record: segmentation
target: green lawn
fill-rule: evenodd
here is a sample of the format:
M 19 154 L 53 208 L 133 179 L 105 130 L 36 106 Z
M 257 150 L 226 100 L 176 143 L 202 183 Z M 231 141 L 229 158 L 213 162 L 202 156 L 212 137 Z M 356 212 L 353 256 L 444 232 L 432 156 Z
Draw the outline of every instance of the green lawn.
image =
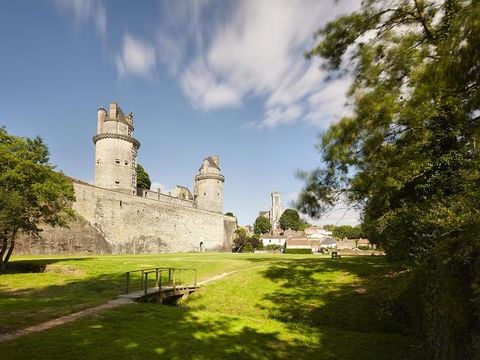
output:
M 38 264 L 50 263 L 47 273 L 14 273 L 0 276 L 0 323 L 3 331 L 20 328 L 60 315 L 67 314 L 84 307 L 106 302 L 120 292 L 123 286 L 121 272 L 141 267 L 162 266 L 197 267 L 200 280 L 226 271 L 244 269 L 228 277 L 205 286 L 192 296 L 175 307 L 152 304 L 134 304 L 107 311 L 46 332 L 34 334 L 0 345 L 0 358 L 13 359 L 99 359 L 118 358 L 135 359 L 160 357 L 168 359 L 357 359 L 403 359 L 414 358 L 415 340 L 405 334 L 406 328 L 392 319 L 389 305 L 390 299 L 395 293 L 399 266 L 388 264 L 383 257 L 347 257 L 335 261 L 321 256 L 288 255 L 205 254 L 161 254 L 163 255 L 98 256 L 87 258 L 63 258 L 33 259 Z M 17 258 L 20 262 L 13 267 L 25 267 L 32 259 Z

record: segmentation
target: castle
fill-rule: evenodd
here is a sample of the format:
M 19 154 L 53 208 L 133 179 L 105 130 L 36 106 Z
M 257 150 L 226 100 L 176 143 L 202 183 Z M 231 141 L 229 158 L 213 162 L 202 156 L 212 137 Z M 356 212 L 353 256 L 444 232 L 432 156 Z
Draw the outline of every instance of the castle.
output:
M 25 244 L 24 248 L 36 253 L 57 252 L 134 253 L 178 252 L 211 250 L 220 251 L 230 251 L 232 237 L 236 228 L 236 218 L 223 215 L 223 192 L 225 179 L 221 172 L 219 156 L 209 156 L 204 159 L 194 180 L 193 195 L 188 188 L 178 185 L 170 195 L 148 189 L 137 188 L 137 154 L 141 144 L 134 136 L 134 123 L 132 114 L 125 115 L 116 101 L 110 104 L 108 111 L 101 106 L 97 112 L 97 131 L 93 139 L 95 146 L 95 181 L 94 185 L 73 179 L 76 200 L 72 207 L 80 217 L 81 225 L 74 224 L 73 229 L 45 229 L 46 241 L 40 249 L 35 243 Z
M 125 115 L 117 103 L 111 103 L 108 112 L 101 106 L 97 112 L 97 134 L 92 138 L 95 145 L 95 186 L 103 188 L 163 201 L 173 202 L 158 191 L 158 192 L 137 188 L 137 153 L 141 143 L 133 137 L 133 114 Z M 193 198 L 188 188 L 178 185 L 173 192 L 173 197 L 183 200 L 179 204 L 207 211 L 223 213 L 223 184 L 226 178 L 221 174 L 219 156 L 210 156 L 204 159 L 198 174 L 194 179 L 194 191 Z

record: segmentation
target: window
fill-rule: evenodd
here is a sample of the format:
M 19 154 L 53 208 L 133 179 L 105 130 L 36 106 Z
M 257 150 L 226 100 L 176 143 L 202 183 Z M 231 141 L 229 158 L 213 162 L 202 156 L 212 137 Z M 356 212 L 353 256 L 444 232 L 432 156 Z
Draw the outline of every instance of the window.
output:
M 120 164 L 120 159 L 116 159 L 115 162 L 118 164 Z
M 115 181 L 115 184 L 119 185 L 117 184 L 121 183 L 119 181 Z
M 208 195 L 206 194 L 208 193 L 204 192 L 204 196 Z
M 125 160 L 124 163 L 126 165 L 128 165 L 128 161 Z
M 100 164 L 100 160 L 97 160 L 96 163 L 97 165 Z

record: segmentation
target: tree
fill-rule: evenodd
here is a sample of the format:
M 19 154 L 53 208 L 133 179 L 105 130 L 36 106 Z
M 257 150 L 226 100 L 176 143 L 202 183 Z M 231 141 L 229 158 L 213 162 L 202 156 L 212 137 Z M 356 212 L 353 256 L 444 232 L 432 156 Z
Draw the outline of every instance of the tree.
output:
M 137 187 L 144 189 L 150 189 L 151 183 L 151 181 L 149 175 L 140 164 L 137 164 Z
M 323 225 L 323 228 L 324 230 L 333 232 L 334 228 L 335 230 L 335 225 L 331 224 L 325 224 L 327 225 Z
M 480 133 L 480 57 L 478 51 L 480 40 L 480 3 L 476 1 L 446 0 L 406 0 L 388 1 L 364 0 L 359 10 L 330 22 L 316 33 L 320 40 L 317 46 L 308 53 L 309 57 L 318 55 L 326 59 L 325 66 L 335 74 L 350 73 L 353 81 L 349 92 L 352 114 L 333 125 L 323 134 L 319 145 L 324 163 L 322 167 L 302 175 L 306 184 L 299 198 L 298 209 L 316 217 L 340 200 L 345 199 L 362 210 L 363 228 L 369 240 L 382 246 L 390 257 L 410 261 L 422 289 L 422 327 L 431 358 L 472 358 L 475 351 L 474 339 L 480 337 L 480 293 L 476 289 L 480 289 L 480 212 L 477 205 L 480 199 L 480 159 L 477 143 Z
M 54 171 L 54 167 L 48 163 L 48 148 L 39 137 L 32 139 L 13 136 L 8 134 L 5 128 L 0 128 L 0 263 L 0 273 L 5 272 L 7 265 L 14 250 L 16 237 L 20 233 L 28 234 L 37 237 L 41 231 L 40 223 L 56 226 L 66 226 L 68 221 L 73 215 L 73 211 L 70 206 L 75 199 L 71 182 L 61 173 Z
M 261 234 L 268 233 L 271 229 L 271 225 L 269 219 L 263 216 L 258 216 L 255 221 L 254 226 L 254 233 L 257 234 Z
M 308 222 L 302 219 L 300 219 L 300 222 L 299 226 L 298 231 L 303 231 L 307 228 L 311 226 Z
M 341 225 L 339 226 L 334 226 L 331 231 L 332 231 L 332 236 L 336 238 L 343 239 L 345 238 L 350 239 L 358 239 L 363 237 L 361 226 Z
M 233 242 L 232 252 L 251 252 L 255 250 L 255 249 L 259 249 L 263 248 L 263 244 L 258 234 L 252 235 L 254 236 L 249 236 L 244 228 L 238 228 L 235 232 Z
M 279 220 L 281 228 L 284 230 L 292 229 L 293 230 L 298 231 L 301 225 L 301 221 L 298 212 L 294 209 L 286 209 L 281 216 Z

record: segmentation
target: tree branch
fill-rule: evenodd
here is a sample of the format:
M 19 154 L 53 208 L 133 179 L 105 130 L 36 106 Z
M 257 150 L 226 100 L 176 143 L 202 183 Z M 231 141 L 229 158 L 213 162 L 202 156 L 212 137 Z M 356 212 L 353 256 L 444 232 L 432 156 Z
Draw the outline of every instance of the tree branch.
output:
M 419 4 L 418 1 L 419 0 L 414 0 L 416 10 L 418 15 L 418 19 L 419 19 L 425 32 L 426 36 L 432 40 L 434 40 L 434 37 L 426 22 Z

